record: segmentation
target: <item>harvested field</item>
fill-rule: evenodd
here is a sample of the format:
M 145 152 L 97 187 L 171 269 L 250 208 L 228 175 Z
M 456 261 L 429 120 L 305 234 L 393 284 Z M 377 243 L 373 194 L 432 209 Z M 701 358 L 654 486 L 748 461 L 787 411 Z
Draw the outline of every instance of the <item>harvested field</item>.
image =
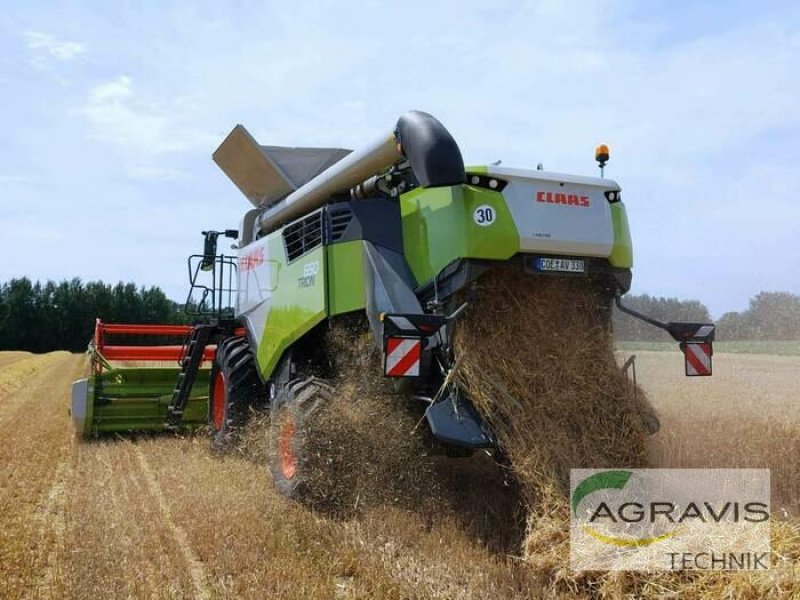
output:
M 800 592 L 800 534 L 793 518 L 774 527 L 775 545 L 781 556 L 779 568 L 760 575 L 651 577 L 621 575 L 587 587 L 583 580 L 569 593 L 569 571 L 544 572 L 545 565 L 521 561 L 515 497 L 487 461 L 432 460 L 439 489 L 416 497 L 419 507 L 384 498 L 351 517 L 328 517 L 288 502 L 273 490 L 264 467 L 243 455 L 212 453 L 205 437 L 137 436 L 84 443 L 74 439 L 66 409 L 70 382 L 84 370 L 84 357 L 61 353 L 38 356 L 1 353 L 0 362 L 0 524 L 0 598 L 538 598 L 562 589 L 562 597 L 662 596 L 679 591 L 693 597 L 796 597 Z M 649 441 L 650 458 L 665 466 L 772 466 L 777 498 L 788 513 L 796 510 L 798 400 L 800 358 L 717 354 L 713 380 L 684 380 L 679 354 L 638 352 L 639 379 L 662 418 L 662 431 Z M 549 549 L 543 537 L 538 551 L 544 556 Z
M 24 359 L 32 357 L 31 353 L 27 352 L 17 351 L 9 351 L 0 353 L 0 368 L 7 366 Z
M 663 430 L 653 438 L 650 448 L 650 461 L 657 466 L 690 468 L 703 466 L 771 468 L 773 511 L 780 515 L 800 516 L 800 411 L 797 404 L 800 399 L 800 361 L 799 357 L 716 353 L 714 363 L 714 378 L 685 378 L 672 376 L 682 369 L 682 357 L 679 353 L 636 352 L 639 379 L 645 382 L 652 396 L 671 400 L 659 404 Z

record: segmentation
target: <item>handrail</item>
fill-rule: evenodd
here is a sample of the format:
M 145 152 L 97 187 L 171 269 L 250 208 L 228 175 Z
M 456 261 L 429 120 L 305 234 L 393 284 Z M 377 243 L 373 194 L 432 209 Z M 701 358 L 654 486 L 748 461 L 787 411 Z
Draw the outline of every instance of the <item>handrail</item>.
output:
M 235 313 L 237 260 L 233 257 L 224 255 L 217 255 L 210 263 L 210 269 L 203 269 L 203 262 L 207 258 L 203 255 L 193 255 L 188 258 L 187 263 L 190 287 L 184 309 L 185 314 L 196 317 L 218 319 L 232 319 Z M 201 298 L 197 302 L 195 298 L 195 293 L 201 293 Z M 199 282 L 202 276 L 203 283 Z

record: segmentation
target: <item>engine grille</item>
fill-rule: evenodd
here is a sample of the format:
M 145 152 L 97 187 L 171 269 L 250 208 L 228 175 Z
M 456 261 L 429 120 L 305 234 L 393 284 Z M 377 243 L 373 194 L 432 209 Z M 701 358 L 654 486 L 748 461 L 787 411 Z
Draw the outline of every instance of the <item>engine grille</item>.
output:
M 349 205 L 343 204 L 329 206 L 327 211 L 328 217 L 328 236 L 329 242 L 336 242 L 343 236 L 345 231 L 353 218 L 353 212 Z
M 295 260 L 315 248 L 321 245 L 323 240 L 322 231 L 322 211 L 318 211 L 285 227 L 283 231 L 283 238 L 288 262 Z

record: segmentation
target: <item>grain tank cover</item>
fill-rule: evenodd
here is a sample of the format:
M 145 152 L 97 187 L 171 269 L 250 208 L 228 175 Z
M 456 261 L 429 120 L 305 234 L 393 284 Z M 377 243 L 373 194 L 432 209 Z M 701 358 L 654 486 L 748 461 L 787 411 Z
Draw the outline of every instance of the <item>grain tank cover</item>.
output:
M 255 207 L 268 207 L 282 199 L 349 154 L 351 150 L 338 148 L 324 148 L 261 146 L 256 141 L 242 125 L 237 125 L 213 154 L 213 159 L 231 180 Z

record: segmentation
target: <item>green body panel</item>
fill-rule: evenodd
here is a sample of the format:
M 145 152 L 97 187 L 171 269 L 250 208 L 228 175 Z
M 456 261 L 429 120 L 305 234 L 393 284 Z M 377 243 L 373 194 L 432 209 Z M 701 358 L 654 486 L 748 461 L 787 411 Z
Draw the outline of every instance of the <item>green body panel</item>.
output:
M 422 284 L 430 280 L 452 261 L 461 258 L 475 258 L 507 260 L 520 250 L 519 235 L 511 214 L 501 193 L 466 185 L 438 188 L 418 188 L 400 197 L 405 255 L 418 284 Z M 482 205 L 488 205 L 495 209 L 496 220 L 492 227 L 482 227 L 473 220 L 473 210 Z
M 179 368 L 141 368 L 114 368 L 92 378 L 84 435 L 93 436 L 106 432 L 143 431 L 164 431 L 167 410 L 180 370 Z M 184 413 L 184 424 L 188 427 L 202 426 L 207 422 L 207 410 L 210 370 L 200 369 Z
M 633 265 L 633 253 L 632 244 L 627 216 L 625 207 L 622 202 L 617 202 L 610 205 L 612 219 L 614 231 L 614 245 L 611 253 L 609 259 L 610 264 L 615 267 L 631 269 Z
M 332 316 L 362 309 L 366 307 L 365 292 L 365 285 L 363 271 L 363 244 L 361 240 L 352 241 L 334 244 L 326 247 L 327 257 L 328 289 L 328 314 Z
M 258 343 L 256 356 L 258 367 L 265 379 L 270 377 L 284 351 L 324 319 L 327 315 L 326 272 L 325 248 L 320 246 L 290 263 L 286 262 L 281 231 L 270 234 L 269 247 L 269 255 L 272 261 L 279 263 L 275 280 L 276 287 L 272 292 L 269 312 L 264 330 Z M 310 276 L 310 271 L 316 271 Z

